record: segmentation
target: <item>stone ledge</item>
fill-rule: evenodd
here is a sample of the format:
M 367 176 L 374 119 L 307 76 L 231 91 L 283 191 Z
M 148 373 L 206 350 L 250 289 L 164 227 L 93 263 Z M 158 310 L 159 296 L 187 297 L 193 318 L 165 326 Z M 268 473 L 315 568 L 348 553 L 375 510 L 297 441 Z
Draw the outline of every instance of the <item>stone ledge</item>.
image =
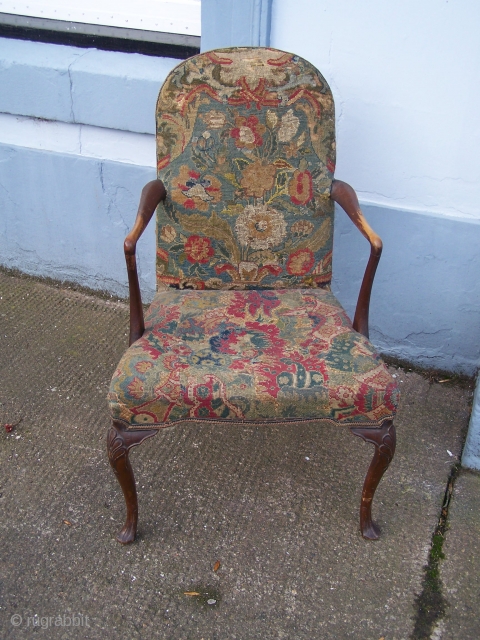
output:
M 104 51 L 4 38 L 0 38 L 0 111 L 5 113 L 95 126 L 140 133 L 155 133 L 155 105 L 159 90 L 168 72 L 180 62 L 171 58 L 158 58 L 137 54 Z
M 75 155 L 81 158 L 95 158 L 105 161 L 118 162 L 155 168 L 156 164 L 155 136 L 150 134 L 144 134 L 98 127 L 90 125 L 52 121 L 0 113 L 0 144 L 21 148 Z

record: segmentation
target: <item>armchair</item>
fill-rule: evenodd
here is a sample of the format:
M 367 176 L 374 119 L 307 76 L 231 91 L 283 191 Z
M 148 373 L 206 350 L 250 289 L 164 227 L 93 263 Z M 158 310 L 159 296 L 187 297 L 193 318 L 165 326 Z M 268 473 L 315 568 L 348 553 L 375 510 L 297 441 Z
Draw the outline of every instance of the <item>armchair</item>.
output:
M 395 452 L 395 431 L 393 423 L 398 400 L 398 387 L 368 339 L 369 302 L 373 281 L 383 244 L 366 222 L 352 187 L 334 178 L 335 156 L 334 107 L 331 92 L 323 76 L 308 62 L 291 54 L 267 48 L 230 48 L 202 53 L 179 64 L 168 76 L 160 92 L 157 107 L 157 144 L 158 178 L 144 187 L 135 223 L 124 244 L 130 291 L 130 344 L 113 375 L 108 398 L 113 422 L 107 437 L 108 457 L 126 498 L 127 518 L 117 538 L 124 545 L 135 540 L 138 516 L 137 495 L 128 451 L 165 427 L 205 422 L 265 425 L 327 420 L 375 445 L 374 454 L 364 482 L 360 511 L 360 530 L 365 539 L 377 539 L 380 532 L 372 520 L 371 509 L 375 491 Z M 330 290 L 334 202 L 338 203 L 369 242 L 371 249 L 352 324 Z M 157 292 L 144 318 L 136 267 L 136 243 L 157 208 Z

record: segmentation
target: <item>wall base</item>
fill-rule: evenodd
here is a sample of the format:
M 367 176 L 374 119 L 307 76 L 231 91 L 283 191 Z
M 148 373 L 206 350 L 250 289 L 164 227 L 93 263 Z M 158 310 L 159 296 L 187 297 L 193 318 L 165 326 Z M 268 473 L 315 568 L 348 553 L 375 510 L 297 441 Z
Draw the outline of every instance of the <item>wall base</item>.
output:
M 85 286 L 123 296 L 128 293 L 123 251 L 123 240 L 133 223 L 143 185 L 155 177 L 155 168 L 16 146 L 0 144 L 0 163 L 2 167 L 0 190 L 0 264 L 31 274 L 76 282 Z M 480 273 L 480 222 L 471 219 L 449 218 L 365 204 L 363 210 L 371 225 L 384 241 L 384 251 L 374 284 L 371 305 L 371 339 L 381 352 L 424 367 L 441 369 L 471 375 L 477 371 L 480 354 Z M 333 290 L 352 318 L 369 249 L 368 244 L 341 210 L 336 216 Z M 150 300 L 155 290 L 155 224 L 151 222 L 139 244 L 138 251 L 139 275 L 146 302 Z

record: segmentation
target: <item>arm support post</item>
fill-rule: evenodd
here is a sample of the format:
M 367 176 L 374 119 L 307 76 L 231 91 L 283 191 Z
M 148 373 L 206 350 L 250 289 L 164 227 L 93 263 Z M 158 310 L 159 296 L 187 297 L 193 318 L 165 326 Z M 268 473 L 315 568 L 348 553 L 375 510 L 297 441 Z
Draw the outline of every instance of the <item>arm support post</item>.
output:
M 124 243 L 124 248 L 129 284 L 130 312 L 130 325 L 129 346 L 144 334 L 144 322 L 142 302 L 136 263 L 136 245 L 138 240 L 149 222 L 159 203 L 165 199 L 166 195 L 166 191 L 163 183 L 159 180 L 153 180 L 143 188 L 136 218 L 133 228 L 126 237 Z
M 355 192 L 352 187 L 346 183 L 338 180 L 333 180 L 331 191 L 331 198 L 342 207 L 355 225 L 369 242 L 371 247 L 370 255 L 361 286 L 357 302 L 353 324 L 354 329 L 368 338 L 369 334 L 369 329 L 368 325 L 369 317 L 369 308 L 372 286 L 375 274 L 382 251 L 382 242 L 380 238 L 371 228 L 363 215 Z

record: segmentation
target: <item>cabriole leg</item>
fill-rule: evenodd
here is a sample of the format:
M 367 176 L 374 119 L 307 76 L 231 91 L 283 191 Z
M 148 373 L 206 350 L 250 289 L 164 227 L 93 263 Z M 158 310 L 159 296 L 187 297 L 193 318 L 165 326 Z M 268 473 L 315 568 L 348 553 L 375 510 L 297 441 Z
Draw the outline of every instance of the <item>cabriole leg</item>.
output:
M 110 463 L 122 489 L 126 503 L 127 513 L 125 524 L 117 536 L 117 540 L 123 544 L 128 544 L 134 541 L 137 529 L 138 513 L 138 506 L 136 489 L 134 475 L 129 459 L 129 449 L 140 444 L 146 439 L 155 435 L 158 430 L 149 430 L 129 431 L 119 422 L 113 421 L 113 425 L 110 428 L 107 435 L 107 450 Z
M 396 443 L 396 435 L 395 428 L 392 421 L 385 421 L 380 428 L 351 428 L 351 432 L 366 441 L 375 445 L 375 450 L 374 455 L 365 478 L 363 489 L 360 511 L 360 528 L 363 537 L 370 540 L 375 540 L 379 538 L 380 532 L 379 528 L 373 523 L 371 512 L 373 498 L 377 487 L 383 475 L 387 469 L 394 455 Z

